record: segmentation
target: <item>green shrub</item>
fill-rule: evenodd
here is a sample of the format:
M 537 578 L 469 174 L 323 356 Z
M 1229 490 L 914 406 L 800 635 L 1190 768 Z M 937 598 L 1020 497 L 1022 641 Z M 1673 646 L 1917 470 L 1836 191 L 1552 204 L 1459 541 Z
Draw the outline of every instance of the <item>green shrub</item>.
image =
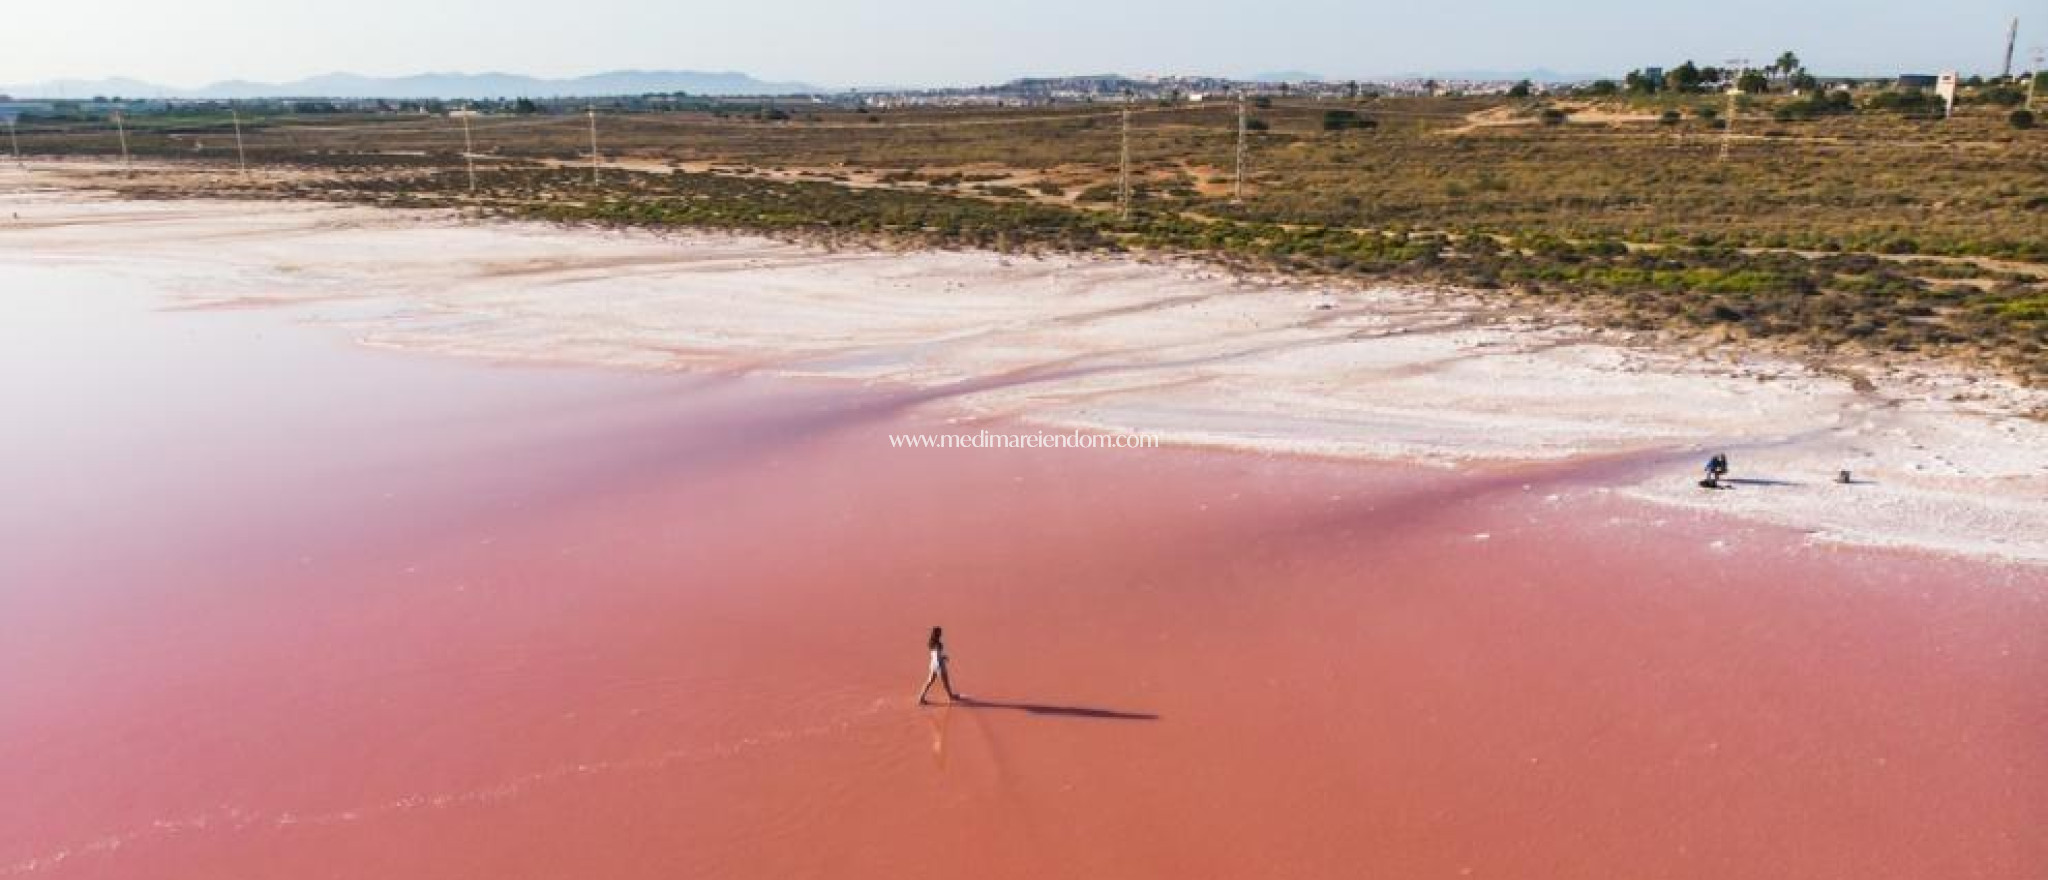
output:
M 1107 183 L 1088 187 L 1081 191 L 1076 197 L 1078 201 L 1086 203 L 1098 203 L 1114 201 L 1118 196 L 1118 188 Z
M 1329 109 L 1322 114 L 1321 128 L 1325 131 L 1341 131 L 1351 129 L 1371 129 L 1377 126 L 1376 120 L 1361 116 L 1358 111 L 1345 109 Z
M 1976 91 L 1972 97 L 1971 102 L 2004 107 L 2016 107 L 2025 101 L 2026 95 L 2023 90 L 2009 86 L 2000 85 L 1982 88 Z
M 1944 104 L 1939 97 L 1920 89 L 1915 89 L 1887 90 L 1872 96 L 1866 100 L 1864 105 L 1867 109 L 1883 111 L 1892 111 L 1907 115 L 1923 115 L 1938 112 Z

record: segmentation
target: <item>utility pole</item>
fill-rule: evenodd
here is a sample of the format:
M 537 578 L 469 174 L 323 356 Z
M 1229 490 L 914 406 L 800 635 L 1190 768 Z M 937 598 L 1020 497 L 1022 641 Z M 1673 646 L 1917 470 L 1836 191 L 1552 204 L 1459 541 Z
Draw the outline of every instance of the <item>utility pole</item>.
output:
M 599 182 L 599 174 L 600 156 L 598 150 L 598 146 L 595 108 L 593 104 L 587 106 L 591 154 L 591 181 L 594 186 Z
M 464 153 L 468 182 L 468 190 L 473 195 L 476 190 L 476 175 L 475 171 L 473 143 L 470 124 L 470 105 L 465 105 L 460 115 L 464 139 Z
M 2009 81 L 2012 75 L 2012 65 L 2019 24 L 2019 20 L 2017 16 L 2011 19 L 2001 78 Z
M 16 128 L 16 118 L 11 116 L 7 119 L 13 156 L 18 166 L 25 169 L 25 164 L 21 156 Z
M 1729 59 L 1726 68 L 1732 77 L 1727 90 L 1728 100 L 1724 130 L 1718 161 L 1724 162 L 1729 158 L 1739 109 L 1740 85 L 1742 74 L 1747 71 L 1749 59 Z
M 116 125 L 121 149 L 124 169 L 132 172 L 132 163 L 129 151 L 128 143 L 125 133 L 125 127 L 121 111 L 115 110 L 112 115 L 113 120 Z
M 2044 70 L 2044 62 L 2048 62 L 2048 49 L 2038 45 L 2031 48 L 2032 69 L 2029 75 L 2026 107 L 2031 111 L 2033 107 L 2036 89 L 2038 83 L 2048 72 Z
M 1243 202 L 1244 175 L 1247 146 L 1247 111 L 1245 97 L 1241 92 L 1237 97 L 1237 136 L 1233 202 L 1239 204 Z
M 1128 220 L 1130 215 L 1131 201 L 1130 176 L 1130 121 L 1129 98 L 1126 94 L 1125 106 L 1121 113 L 1121 135 L 1119 181 L 1119 213 L 1121 219 Z
M 242 131 L 239 121 L 239 114 L 237 109 L 231 108 L 231 117 L 235 135 L 237 152 L 238 166 L 240 173 L 246 176 L 248 172 Z

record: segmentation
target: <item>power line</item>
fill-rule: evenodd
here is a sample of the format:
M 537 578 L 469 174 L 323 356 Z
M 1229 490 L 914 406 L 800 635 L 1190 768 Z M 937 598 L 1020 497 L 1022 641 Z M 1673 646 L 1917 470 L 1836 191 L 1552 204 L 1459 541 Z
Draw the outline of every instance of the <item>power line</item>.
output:
M 1249 165 L 1250 99 L 1238 92 L 1232 108 L 1221 101 L 1146 106 L 1127 93 L 1122 105 L 1109 111 L 967 119 L 933 119 L 897 124 L 761 126 L 742 122 L 734 130 L 747 132 L 747 139 L 736 139 L 723 132 L 707 135 L 713 145 L 700 148 L 719 156 L 722 141 L 730 158 L 758 163 L 781 157 L 797 157 L 809 145 L 838 143 L 839 135 L 818 133 L 818 129 L 960 129 L 1004 125 L 1083 122 L 1091 139 L 1107 135 L 1107 126 L 1097 127 L 1093 121 L 1114 112 L 1118 117 L 1117 212 L 1124 221 L 1131 217 L 1136 195 L 1132 172 L 1131 120 L 1139 113 L 1202 113 L 1195 117 L 1162 119 L 1154 134 L 1170 133 L 1213 159 L 1234 146 L 1231 202 L 1243 205 Z M 423 148 L 426 156 L 445 155 L 445 120 L 411 124 L 373 115 L 314 123 L 261 125 L 246 134 L 240 125 L 238 109 L 230 107 L 239 170 L 247 176 L 246 137 L 259 137 L 272 130 L 294 147 L 322 148 L 331 153 L 407 153 Z M 708 125 L 726 126 L 723 121 L 705 121 L 696 113 L 618 113 L 606 120 L 620 129 L 605 134 L 622 138 L 623 151 L 672 135 L 678 124 L 696 132 Z M 496 120 L 474 116 L 466 104 L 461 114 L 464 162 L 470 193 L 478 192 L 474 133 L 480 126 L 488 134 L 573 124 L 573 112 L 539 119 Z M 90 140 L 110 127 L 121 138 L 122 162 L 133 174 L 131 146 L 125 136 L 125 114 L 118 110 L 96 121 L 77 125 L 28 126 L 32 148 L 39 128 L 62 143 L 74 136 Z M 1728 61 L 1735 87 L 1727 90 L 1728 113 L 1717 149 L 1719 162 L 1730 159 L 1742 107 L 1741 80 L 1750 70 L 1747 58 Z M 1807 141 L 1824 150 L 1889 151 L 1904 148 L 1945 148 L 1940 142 L 1859 141 L 1854 139 L 1792 138 L 1774 142 Z M 1273 172 L 1284 177 L 1307 173 L 1303 186 L 1331 178 L 1317 172 L 1348 170 L 1349 163 L 1292 162 L 1283 157 Z M 594 104 L 585 106 L 592 186 L 601 185 L 603 161 Z M 1472 113 L 1371 107 L 1365 111 L 1374 115 L 1475 121 Z M 559 127 L 546 134 L 534 133 L 532 149 L 558 155 L 559 144 L 575 134 Z M 1274 104 L 1262 101 L 1255 105 L 1283 114 L 1314 113 L 1333 105 L 1322 102 Z M 191 138 L 197 130 L 176 126 L 156 129 L 158 137 Z M 10 142 L 17 162 L 21 161 L 19 124 L 9 119 Z M 947 139 L 934 136 L 909 136 L 911 141 L 939 143 Z M 527 150 L 508 139 L 505 146 L 517 156 Z M 1618 142 L 1611 137 L 1586 141 L 1600 144 Z M 2028 102 L 2033 102 L 2034 83 L 2030 80 Z M 217 118 L 206 128 L 217 133 Z M 1223 137 L 1232 137 L 1235 144 L 1226 147 Z M 964 138 L 963 142 L 985 143 L 980 139 Z M 1304 140 L 1319 142 L 1312 132 Z M 1346 146 L 1340 139 L 1336 144 L 1342 153 Z M 573 157 L 564 165 L 574 169 Z
M 355 132 L 385 134 L 391 133 L 432 135 L 446 133 L 440 124 L 418 125 L 381 121 L 379 116 L 352 123 L 275 123 L 267 128 L 281 132 Z M 573 125 L 573 114 L 529 121 L 505 121 L 483 126 L 488 129 L 518 129 Z
M 620 126 L 648 125 L 745 130 L 754 135 L 800 137 L 812 131 L 837 130 L 883 132 L 897 130 L 960 129 L 1082 122 L 1126 115 L 1138 117 L 1143 115 L 1229 113 L 1215 104 L 1183 103 L 1166 106 L 1133 106 L 1110 111 L 1057 113 L 993 118 L 866 123 L 801 122 L 772 126 L 741 120 L 726 120 L 681 113 L 647 113 L 612 116 Z M 430 137 L 446 130 L 437 126 L 369 117 L 351 122 L 271 122 L 248 134 L 253 136 L 272 131 L 282 135 L 323 132 L 366 135 L 420 135 Z M 543 128 L 573 124 L 573 116 L 553 116 L 531 120 L 473 120 L 472 129 L 490 132 Z M 1461 120 L 1468 115 L 1457 111 L 1416 111 L 1372 107 L 1368 112 L 1377 116 Z M 108 125 L 38 125 L 30 131 L 53 132 L 82 132 L 106 129 Z M 1290 104 L 1274 104 L 1274 112 L 1318 113 L 1322 107 Z
M 1453 110 L 1409 110 L 1370 105 L 1362 108 L 1362 112 L 1378 117 L 1386 117 L 1457 120 L 1468 120 L 1472 115 L 1468 112 Z M 1297 111 L 1309 113 L 1319 113 L 1332 108 L 1326 105 L 1285 103 L 1276 101 L 1268 103 L 1267 108 L 1276 111 Z
M 366 122 L 358 126 L 316 125 L 281 125 L 261 126 L 240 132 L 244 151 L 247 139 L 261 139 L 267 131 L 289 140 L 309 132 L 331 133 L 343 137 L 332 146 L 337 149 L 373 143 L 393 134 L 428 134 L 439 132 L 445 137 L 446 129 L 439 127 L 428 129 Z M 1816 143 L 1846 149 L 1889 151 L 1903 149 L 1946 149 L 1949 145 L 1939 141 L 1911 141 L 1843 135 L 1829 138 L 1784 137 L 1772 139 L 1780 143 Z M 108 121 L 92 124 L 51 125 L 47 124 L 14 125 L 17 136 L 29 138 L 33 147 L 36 137 L 57 138 L 68 136 L 89 136 L 96 133 L 118 133 L 120 129 L 109 116 Z M 495 121 L 485 118 L 471 119 L 472 145 L 474 132 L 480 130 L 488 135 L 501 132 L 573 124 L 573 117 L 555 117 L 547 121 Z M 1189 127 L 1187 131 L 1192 134 L 1204 134 L 1218 138 L 1235 138 L 1227 118 L 1214 121 L 1213 127 L 1206 125 Z M 1636 132 L 1618 131 L 1588 134 L 1588 139 L 1596 143 L 1604 143 L 1646 135 Z M 817 127 L 780 129 L 759 129 L 751 134 L 765 135 L 774 134 L 801 139 L 815 131 Z M 386 146 L 429 146 L 423 136 L 415 142 L 398 139 L 399 143 Z M 1249 163 L 1249 117 L 1247 114 L 1246 155 L 1247 172 Z M 1094 118 L 1097 114 L 1084 117 L 1038 117 L 1037 120 Z M 1133 108 L 1129 111 L 1133 118 L 1148 111 L 1144 108 Z M 1371 109 L 1372 115 L 1405 115 Z M 230 126 L 239 126 L 238 113 L 232 113 Z M 172 132 L 169 137 L 184 137 L 189 135 Z M 1217 106 L 1210 109 L 1228 113 L 1227 109 Z M 1287 163 L 1287 167 L 1302 167 L 1295 163 Z M 1313 140 L 1314 133 L 1303 135 Z M 887 128 L 879 125 L 866 128 Z M 978 119 L 967 124 L 979 124 Z M 1754 140 L 1754 135 L 1743 139 Z
M 757 124 L 743 120 L 729 121 L 715 118 L 703 120 L 675 120 L 684 125 L 727 127 L 751 127 L 763 131 L 782 131 L 797 132 L 824 129 L 844 129 L 869 131 L 899 129 L 984 127 L 1025 124 L 1039 122 L 1058 122 L 1109 118 L 1126 114 L 1168 114 L 1207 110 L 1210 106 L 1198 103 L 1183 103 L 1164 106 L 1142 107 L 1125 107 L 1112 111 L 1056 113 L 1027 116 L 1014 116 L 978 119 L 861 123 L 797 122 L 764 129 Z M 638 114 L 626 118 L 637 119 L 660 118 L 663 114 Z

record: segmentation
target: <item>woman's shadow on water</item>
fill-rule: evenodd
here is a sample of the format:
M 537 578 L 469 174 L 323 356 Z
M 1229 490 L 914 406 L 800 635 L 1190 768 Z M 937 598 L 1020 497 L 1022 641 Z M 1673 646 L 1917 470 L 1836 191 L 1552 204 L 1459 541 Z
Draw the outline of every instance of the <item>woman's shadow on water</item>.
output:
M 1160 716 L 1152 713 L 1132 712 L 1081 706 L 1066 706 L 984 699 L 963 695 L 948 706 L 964 709 L 982 709 L 1019 711 L 1035 715 L 1105 720 L 1149 721 L 1158 720 Z

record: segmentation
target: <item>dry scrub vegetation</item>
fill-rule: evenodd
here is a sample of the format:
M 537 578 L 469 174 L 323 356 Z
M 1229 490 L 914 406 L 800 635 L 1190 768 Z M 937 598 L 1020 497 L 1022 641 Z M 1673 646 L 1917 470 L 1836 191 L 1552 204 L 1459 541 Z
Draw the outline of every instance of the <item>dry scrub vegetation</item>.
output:
M 421 116 L 267 118 L 246 122 L 251 163 L 304 169 L 289 185 L 211 177 L 209 186 L 154 184 L 142 173 L 122 185 L 162 195 L 250 194 L 473 208 L 507 216 L 652 226 L 692 226 L 1011 250 L 1175 252 L 1242 266 L 1340 278 L 1450 284 L 1622 328 L 1741 338 L 1804 352 L 1902 352 L 1983 362 L 2033 383 L 2048 383 L 2048 130 L 2013 128 L 2003 107 L 1970 104 L 1945 122 L 1872 105 L 1852 112 L 1817 112 L 1789 98 L 1749 99 L 1729 139 L 1719 97 L 1555 101 L 1464 98 L 1385 98 L 1346 102 L 1270 101 L 1254 108 L 1244 201 L 1232 200 L 1236 110 L 1228 104 L 1139 105 L 1132 116 L 1133 214 L 1115 212 L 1119 126 L 1115 107 L 862 111 L 800 107 L 603 115 L 598 122 L 606 170 L 591 183 L 584 116 L 484 117 L 472 121 L 480 188 L 468 190 L 459 120 Z M 222 119 L 135 120 L 129 138 L 138 155 L 233 163 L 233 141 Z M 63 126 L 23 130 L 24 149 L 39 153 L 108 155 L 116 147 L 103 131 Z

